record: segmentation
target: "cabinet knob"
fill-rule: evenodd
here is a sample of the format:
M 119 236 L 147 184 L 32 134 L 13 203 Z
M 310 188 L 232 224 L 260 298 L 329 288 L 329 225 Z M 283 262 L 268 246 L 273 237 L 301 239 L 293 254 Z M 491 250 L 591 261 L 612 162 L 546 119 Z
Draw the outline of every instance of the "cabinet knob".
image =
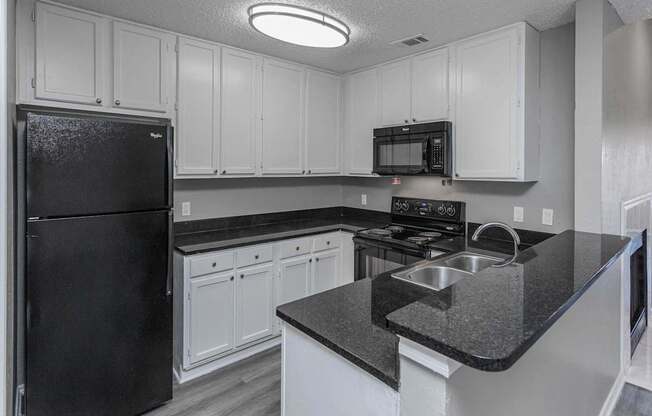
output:
M 230 280 L 233 281 L 234 279 L 233 275 L 232 277 L 231 275 Z
M 304 170 L 302 170 L 302 174 L 305 174 L 307 172 Z
M 406 119 L 405 121 L 404 119 L 405 124 L 408 124 L 409 122 L 410 121 Z
M 241 274 L 240 277 L 242 279 L 244 279 L 244 274 Z
M 215 171 L 214 169 L 214 174 L 217 174 L 218 172 L 217 168 Z
M 259 259 L 259 255 L 255 255 L 254 257 L 256 261 L 257 260 Z
M 115 105 L 119 106 L 121 104 L 120 101 L 121 100 L 116 99 L 115 101 Z
M 102 98 L 98 98 L 100 97 L 96 98 L 96 102 L 97 104 L 101 104 L 102 102 Z
M 297 246 L 296 249 L 296 251 L 299 251 L 300 250 L 300 246 Z
M 459 173 L 455 173 L 455 176 L 458 177 L 460 176 Z
M 418 121 L 414 118 L 411 120 L 414 122 Z
M 309 263 L 312 263 L 312 259 L 309 259 Z
M 213 262 L 212 265 L 213 268 L 215 268 L 217 264 L 215 263 L 217 262 Z
M 319 262 L 319 258 L 314 259 L 317 261 L 315 262 Z
M 311 170 L 308 170 L 308 174 L 311 174 Z
M 228 172 L 226 170 L 222 170 L 222 174 L 226 174 Z

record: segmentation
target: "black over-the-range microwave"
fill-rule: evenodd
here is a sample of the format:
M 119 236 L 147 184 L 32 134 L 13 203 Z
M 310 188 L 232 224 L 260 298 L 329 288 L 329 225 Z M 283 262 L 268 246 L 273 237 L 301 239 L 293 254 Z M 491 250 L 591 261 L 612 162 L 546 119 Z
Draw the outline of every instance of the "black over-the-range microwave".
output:
M 374 129 L 373 150 L 373 173 L 381 175 L 427 175 L 447 177 L 452 177 L 452 146 L 451 142 L 452 130 L 452 123 L 447 121 L 435 122 Z

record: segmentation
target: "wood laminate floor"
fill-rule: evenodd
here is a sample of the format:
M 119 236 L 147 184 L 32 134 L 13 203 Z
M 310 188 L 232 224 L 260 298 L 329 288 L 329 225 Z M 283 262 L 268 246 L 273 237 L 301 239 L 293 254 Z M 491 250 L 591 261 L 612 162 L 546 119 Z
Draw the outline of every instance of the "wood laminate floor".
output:
M 281 380 L 281 358 L 280 347 L 276 347 L 208 375 L 174 387 L 173 400 L 142 416 L 280 416 Z
M 611 416 L 648 416 L 652 415 L 652 392 L 630 384 L 625 384 L 618 402 Z

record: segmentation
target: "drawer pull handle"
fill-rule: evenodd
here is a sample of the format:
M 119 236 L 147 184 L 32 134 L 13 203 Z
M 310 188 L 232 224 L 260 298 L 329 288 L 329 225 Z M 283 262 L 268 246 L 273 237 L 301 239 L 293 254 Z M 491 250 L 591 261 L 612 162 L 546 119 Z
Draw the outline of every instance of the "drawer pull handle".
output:
M 214 263 L 213 261 L 212 266 L 214 269 L 217 265 L 217 263 L 215 262 Z
M 259 255 L 255 255 L 254 257 L 256 261 L 257 260 L 259 259 Z

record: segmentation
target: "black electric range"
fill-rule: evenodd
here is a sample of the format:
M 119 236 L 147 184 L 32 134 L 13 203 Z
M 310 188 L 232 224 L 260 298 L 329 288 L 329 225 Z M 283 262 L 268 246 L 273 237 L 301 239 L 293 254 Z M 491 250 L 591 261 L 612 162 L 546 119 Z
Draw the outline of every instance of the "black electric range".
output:
M 436 257 L 446 253 L 441 247 L 441 243 L 466 234 L 466 206 L 464 202 L 417 199 L 413 198 L 393 197 L 391 204 L 391 223 L 383 227 L 363 230 L 354 235 L 355 249 L 355 279 L 372 278 L 382 273 L 396 269 L 423 259 Z

